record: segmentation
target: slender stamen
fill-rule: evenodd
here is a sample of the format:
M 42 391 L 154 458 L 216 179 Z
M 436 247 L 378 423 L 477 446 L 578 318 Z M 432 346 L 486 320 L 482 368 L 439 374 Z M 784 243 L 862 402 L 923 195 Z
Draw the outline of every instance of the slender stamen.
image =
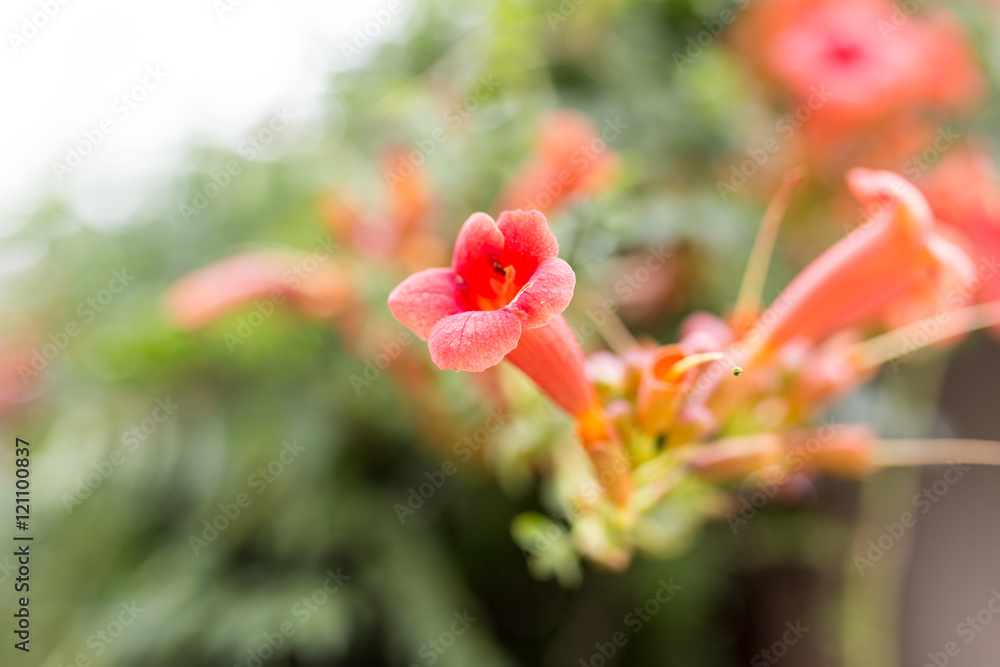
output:
M 792 195 L 805 176 L 805 169 L 800 166 L 789 170 L 785 173 L 782 183 L 767 207 L 756 237 L 745 271 L 734 309 L 734 314 L 737 318 L 747 315 L 757 316 L 761 309 L 763 290 L 779 227 Z
M 633 349 L 640 347 L 639 343 L 618 316 L 614 308 L 604 307 L 601 312 L 602 317 L 587 316 L 596 327 L 597 332 L 613 352 L 617 355 L 621 355 Z M 599 293 L 591 291 L 580 301 L 598 304 L 603 300 Z M 576 303 L 575 310 L 583 316 L 584 307 Z
M 987 440 L 965 439 L 902 439 L 900 440 L 880 440 L 873 454 L 873 464 L 884 467 L 934 465 L 943 465 L 955 463 L 983 465 L 1000 465 L 1000 442 Z
M 688 355 L 673 365 L 667 375 L 666 380 L 672 383 L 677 383 L 687 371 L 696 366 L 725 358 L 724 353 L 718 352 L 711 352 Z
M 510 301 L 508 305 L 513 305 L 521 295 L 523 293 L 530 287 L 533 283 L 529 281 L 529 282 L 524 285 Z
M 741 368 L 733 364 L 723 352 L 712 352 L 688 355 L 673 365 L 667 375 L 667 381 L 674 383 L 678 383 L 685 373 L 692 368 L 699 365 L 713 362 L 719 360 L 724 360 L 732 366 L 733 374 L 737 376 L 743 372 Z
M 496 295 L 495 299 L 481 295 L 477 297 L 477 304 L 480 310 L 494 310 L 510 304 L 526 287 L 516 290 L 515 278 L 516 272 L 513 266 L 502 267 L 498 262 L 494 262 L 494 272 L 504 278 L 489 278 L 489 284 Z
M 1000 301 L 993 301 L 946 312 L 948 319 L 942 324 L 940 316 L 925 319 L 880 335 L 857 344 L 855 358 L 860 370 L 869 370 L 943 340 L 979 329 L 1000 324 Z M 920 342 L 916 342 L 918 333 Z
M 597 325 L 597 329 L 601 336 L 609 346 L 616 354 L 620 355 L 629 350 L 639 347 L 639 344 L 628 329 L 615 312 L 610 310 L 605 313 L 606 317 Z

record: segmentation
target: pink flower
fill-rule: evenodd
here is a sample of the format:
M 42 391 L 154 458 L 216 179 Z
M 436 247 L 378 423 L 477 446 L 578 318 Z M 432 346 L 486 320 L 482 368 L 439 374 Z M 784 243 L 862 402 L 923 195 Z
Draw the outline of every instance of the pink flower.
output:
M 561 313 L 570 303 L 575 285 L 575 275 L 567 263 L 557 257 L 558 244 L 541 212 L 516 210 L 503 212 L 496 222 L 484 213 L 473 214 L 464 224 L 457 239 L 450 268 L 431 268 L 410 276 L 391 292 L 387 304 L 395 317 L 428 344 L 432 360 L 441 368 L 477 372 L 493 367 L 506 358 L 528 376 L 560 407 L 576 418 L 581 439 L 610 498 L 619 505 L 626 502 L 631 492 L 630 466 L 618 436 L 600 404 L 596 390 L 586 375 L 584 355 Z
M 975 102 L 982 92 L 983 82 L 960 28 L 950 16 L 944 13 L 899 19 L 903 14 L 890 3 L 879 0 L 840 0 L 809 3 L 787 24 L 775 32 L 766 52 L 768 68 L 800 102 L 806 100 L 821 87 L 829 87 L 822 111 L 844 121 L 867 121 L 910 105 L 964 108 Z
M 456 241 L 451 268 L 428 269 L 411 276 L 390 293 L 389 307 L 396 318 L 429 344 L 432 360 L 443 369 L 481 371 L 496 365 L 515 349 L 529 332 L 542 329 L 564 310 L 571 300 L 576 277 L 567 263 L 557 257 L 558 244 L 540 211 L 503 212 L 497 222 L 484 213 L 473 214 L 465 223 Z
M 770 46 L 769 63 L 772 70 L 797 100 L 806 101 L 811 94 L 818 99 L 816 106 L 829 104 L 828 110 L 835 109 L 839 120 L 868 120 L 898 106 L 902 100 L 910 98 L 922 77 L 922 59 L 909 30 L 889 38 L 881 32 L 880 26 L 890 14 L 884 3 L 862 0 L 848 0 L 844 2 L 820 4 L 811 11 L 804 13 L 796 24 L 781 32 Z
M 181 328 L 191 330 L 205 326 L 231 313 L 255 304 L 260 300 L 282 304 L 287 298 L 305 314 L 320 318 L 333 317 L 341 313 L 352 302 L 353 290 L 343 269 L 328 261 L 312 265 L 313 259 L 304 253 L 285 251 L 256 251 L 226 258 L 186 275 L 171 286 L 166 296 L 165 307 L 170 318 Z
M 799 131 L 808 162 L 823 170 L 848 163 L 898 164 L 933 141 L 934 125 L 926 119 L 931 114 L 968 110 L 984 97 L 986 84 L 966 36 L 953 16 L 945 11 L 911 13 L 890 0 L 773 0 L 752 4 L 736 28 L 737 41 L 744 56 L 782 97 L 786 97 L 792 113 L 780 121 L 786 129 Z

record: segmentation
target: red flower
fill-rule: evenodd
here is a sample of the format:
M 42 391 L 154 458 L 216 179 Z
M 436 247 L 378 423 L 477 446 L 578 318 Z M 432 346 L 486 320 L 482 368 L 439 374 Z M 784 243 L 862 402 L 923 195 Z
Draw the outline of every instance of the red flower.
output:
M 528 332 L 546 326 L 569 305 L 575 284 L 575 275 L 567 263 L 557 257 L 558 245 L 541 212 L 514 211 L 502 213 L 497 222 L 484 213 L 474 214 L 466 221 L 456 241 L 451 268 L 433 268 L 411 275 L 390 294 L 389 307 L 396 318 L 429 344 L 432 360 L 443 369 L 481 371 L 496 365 L 515 349 Z
M 567 263 L 557 257 L 558 244 L 540 211 L 516 211 L 503 212 L 496 222 L 483 212 L 472 215 L 462 227 L 455 245 L 451 267 L 428 269 L 411 276 L 393 290 L 387 302 L 394 316 L 428 344 L 432 359 L 440 368 L 478 372 L 494 366 L 506 358 L 528 376 L 560 407 L 576 418 L 580 436 L 610 497 L 618 504 L 625 503 L 631 491 L 629 465 L 617 433 L 601 408 L 594 385 L 586 377 L 583 353 L 561 313 L 571 301 L 576 277 Z

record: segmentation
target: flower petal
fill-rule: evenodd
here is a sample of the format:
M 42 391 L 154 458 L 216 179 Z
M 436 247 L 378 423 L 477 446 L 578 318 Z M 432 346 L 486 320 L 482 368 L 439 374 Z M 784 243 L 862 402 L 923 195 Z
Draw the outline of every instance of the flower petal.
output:
M 286 294 L 292 292 L 290 285 L 284 278 L 285 271 L 299 259 L 296 253 L 276 251 L 259 251 L 226 258 L 190 273 L 173 284 L 167 294 L 165 303 L 169 317 L 183 329 L 195 329 L 206 325 L 250 303 L 256 298 L 268 296 L 275 292 Z
M 572 298 L 575 285 L 575 275 L 571 267 L 562 258 L 552 257 L 542 261 L 531 276 L 527 285 L 507 307 L 522 318 L 522 326 L 526 329 L 536 328 L 547 324 L 551 318 L 563 312 Z
M 889 171 L 855 168 L 848 171 L 846 179 L 852 192 L 869 213 L 877 211 L 888 206 L 897 208 L 894 215 L 899 225 L 914 236 L 922 238 L 934 225 L 934 216 L 926 199 L 916 186 L 900 175 Z
M 549 228 L 545 217 L 540 211 L 534 210 L 528 211 L 517 210 L 501 212 L 497 224 L 504 240 L 502 265 L 514 265 L 518 272 L 525 270 L 531 273 L 542 260 L 557 256 L 559 249 L 558 242 Z
M 433 327 L 428 343 L 432 360 L 442 369 L 478 372 L 496 365 L 510 352 L 516 348 L 521 335 L 521 325 L 518 316 L 505 309 L 490 311 L 469 311 L 446 317 Z
M 480 273 L 484 272 L 488 275 L 493 269 L 493 264 L 504 248 L 504 237 L 497 225 L 489 215 L 480 212 L 470 216 L 463 225 L 457 237 L 453 253 L 452 266 L 457 274 L 468 280 Z
M 422 340 L 427 340 L 436 324 L 444 318 L 459 312 L 461 308 L 456 300 L 455 272 L 448 268 L 431 268 L 412 275 L 405 280 L 390 293 L 388 303 L 390 310 L 397 320 L 410 329 Z
M 765 357 L 796 337 L 818 342 L 840 329 L 864 325 L 887 312 L 906 287 L 933 269 L 937 261 L 928 244 L 934 236 L 934 220 L 927 202 L 913 184 L 893 172 L 853 169 L 847 173 L 849 186 L 866 210 L 867 221 L 821 254 L 799 273 L 743 338 L 750 351 L 747 360 Z
M 515 349 L 507 356 L 507 360 L 533 380 L 552 401 L 571 415 L 580 416 L 590 412 L 598 402 L 593 384 L 586 376 L 584 355 L 580 346 L 564 317 L 557 315 L 544 326 L 524 331 Z

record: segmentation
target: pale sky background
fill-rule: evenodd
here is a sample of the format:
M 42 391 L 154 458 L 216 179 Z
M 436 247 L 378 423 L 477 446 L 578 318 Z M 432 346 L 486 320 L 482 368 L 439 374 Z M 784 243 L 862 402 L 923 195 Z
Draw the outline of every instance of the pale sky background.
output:
M 122 225 L 161 179 L 173 171 L 192 142 L 217 143 L 234 148 L 274 110 L 284 106 L 294 113 L 298 125 L 308 127 L 310 118 L 317 118 L 330 71 L 350 67 L 372 55 L 381 40 L 398 38 L 404 32 L 412 1 L 397 0 L 398 14 L 389 14 L 390 0 L 80 0 L 4 0 L 0 5 L 0 84 L 3 94 L 0 115 L 0 239 L 15 233 L 25 225 L 24 217 L 47 187 L 64 191 L 81 223 L 105 228 Z M 80 166 L 59 180 L 53 170 L 54 162 L 67 160 L 67 149 L 98 129 L 102 119 L 110 119 L 112 129 Z M 367 26 L 379 10 L 390 18 L 375 38 L 351 64 L 343 53 L 343 43 L 351 44 L 357 29 Z M 145 82 L 148 90 L 140 90 L 130 109 L 119 98 Z M 45 25 L 23 41 L 26 20 Z M 0 252 L 0 263 L 12 268 L 10 253 Z M 146 74 L 158 68 L 164 74 L 161 82 Z M 55 15 L 44 17 L 44 6 Z

